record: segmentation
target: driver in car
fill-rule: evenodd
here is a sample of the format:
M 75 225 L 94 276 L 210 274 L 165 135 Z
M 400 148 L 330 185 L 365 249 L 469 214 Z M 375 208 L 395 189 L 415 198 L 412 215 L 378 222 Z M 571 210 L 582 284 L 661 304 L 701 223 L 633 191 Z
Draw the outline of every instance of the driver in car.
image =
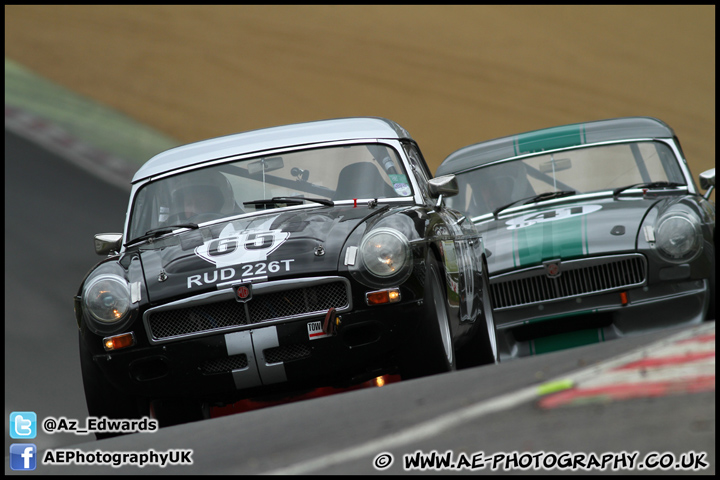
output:
M 216 171 L 200 171 L 198 172 L 190 172 L 183 176 L 172 193 L 172 203 L 177 213 L 172 220 L 181 222 L 185 221 L 194 222 L 202 218 L 206 220 L 211 216 L 219 217 L 224 215 L 233 214 L 235 202 L 231 185 L 224 175 Z
M 222 194 L 215 188 L 211 186 L 200 186 L 196 187 L 190 187 L 185 189 L 178 194 L 182 201 L 184 217 L 188 220 L 201 214 L 210 213 L 219 213 L 223 202 Z

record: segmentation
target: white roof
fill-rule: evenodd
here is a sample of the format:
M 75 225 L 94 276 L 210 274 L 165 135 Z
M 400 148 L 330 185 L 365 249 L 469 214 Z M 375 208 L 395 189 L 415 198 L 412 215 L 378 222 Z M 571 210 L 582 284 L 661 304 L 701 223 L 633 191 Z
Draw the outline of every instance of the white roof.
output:
M 317 121 L 262 129 L 210 139 L 174 148 L 156 155 L 146 162 L 135 174 L 132 181 L 134 183 L 146 178 L 181 168 L 223 158 L 272 149 L 326 142 L 360 139 L 412 139 L 406 130 L 393 121 L 377 117 L 357 117 Z

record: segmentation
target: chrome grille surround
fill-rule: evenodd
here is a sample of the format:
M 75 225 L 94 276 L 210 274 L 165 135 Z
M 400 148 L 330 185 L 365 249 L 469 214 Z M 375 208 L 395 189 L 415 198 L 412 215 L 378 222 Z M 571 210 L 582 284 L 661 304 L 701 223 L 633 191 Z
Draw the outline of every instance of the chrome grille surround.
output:
M 644 255 L 637 253 L 562 261 L 560 276 L 552 278 L 548 277 L 543 265 L 491 277 L 490 282 L 494 309 L 499 310 L 582 296 L 641 286 L 647 282 L 647 261 Z
M 195 337 L 251 328 L 259 324 L 266 325 L 294 319 L 314 317 L 323 315 L 332 307 L 339 313 L 352 310 L 350 281 L 342 277 L 315 277 L 309 278 L 275 281 L 253 284 L 253 299 L 244 303 L 236 301 L 232 288 L 225 288 L 216 292 L 206 293 L 149 309 L 143 314 L 143 321 L 150 343 L 155 344 Z

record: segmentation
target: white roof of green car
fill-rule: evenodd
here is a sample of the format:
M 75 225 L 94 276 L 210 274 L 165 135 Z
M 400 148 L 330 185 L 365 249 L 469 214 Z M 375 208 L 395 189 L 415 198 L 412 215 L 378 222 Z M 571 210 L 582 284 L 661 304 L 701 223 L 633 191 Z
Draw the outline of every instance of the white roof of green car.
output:
M 267 128 L 210 139 L 174 148 L 161 153 L 148 160 L 135 174 L 132 181 L 134 183 L 144 179 L 189 166 L 200 164 L 208 161 L 272 149 L 336 141 L 362 139 L 411 139 L 409 133 L 402 127 L 393 121 L 377 117 L 358 117 L 318 121 Z

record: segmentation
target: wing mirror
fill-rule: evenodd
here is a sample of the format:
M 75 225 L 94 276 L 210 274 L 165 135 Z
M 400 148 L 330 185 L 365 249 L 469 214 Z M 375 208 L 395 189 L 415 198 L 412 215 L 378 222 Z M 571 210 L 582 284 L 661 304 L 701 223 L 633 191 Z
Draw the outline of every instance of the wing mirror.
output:
M 429 188 L 429 192 L 432 198 L 437 198 L 436 208 L 440 208 L 442 204 L 443 196 L 451 197 L 458 194 L 459 190 L 458 183 L 455 175 L 451 174 L 431 179 L 428 182 Z
M 450 197 L 458 194 L 459 190 L 458 183 L 455 175 L 451 174 L 431 179 L 428 181 L 430 194 L 434 199 L 442 195 Z
M 715 168 L 702 172 L 699 176 L 700 184 L 701 188 L 707 190 L 704 196 L 704 198 L 708 199 L 715 186 Z
M 119 252 L 122 240 L 122 234 L 118 233 L 101 233 L 94 236 L 95 253 L 99 255 L 108 255 L 114 252 Z

